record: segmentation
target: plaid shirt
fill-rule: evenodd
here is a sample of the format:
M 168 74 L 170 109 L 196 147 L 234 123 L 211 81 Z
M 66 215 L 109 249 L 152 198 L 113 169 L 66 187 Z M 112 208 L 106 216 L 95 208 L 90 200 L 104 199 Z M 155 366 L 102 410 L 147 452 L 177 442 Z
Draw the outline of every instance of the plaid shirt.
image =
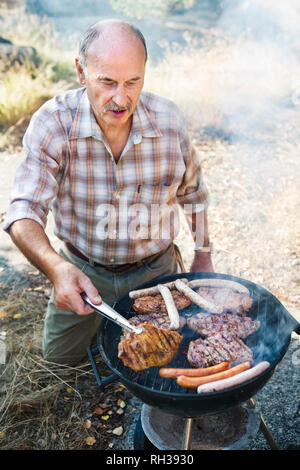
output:
M 108 265 L 134 262 L 159 252 L 167 247 L 178 233 L 178 204 L 190 212 L 196 211 L 207 200 L 207 191 L 202 179 L 199 161 L 189 140 L 181 113 L 172 101 L 143 91 L 133 115 L 132 127 L 127 143 L 117 164 L 95 118 L 84 87 L 55 97 L 44 104 L 33 116 L 23 139 L 26 157 L 17 171 L 10 205 L 7 212 L 4 227 L 6 231 L 15 220 L 26 218 L 33 219 L 45 228 L 49 209 L 53 212 L 55 225 L 54 230 L 59 239 L 69 242 L 92 261 Z

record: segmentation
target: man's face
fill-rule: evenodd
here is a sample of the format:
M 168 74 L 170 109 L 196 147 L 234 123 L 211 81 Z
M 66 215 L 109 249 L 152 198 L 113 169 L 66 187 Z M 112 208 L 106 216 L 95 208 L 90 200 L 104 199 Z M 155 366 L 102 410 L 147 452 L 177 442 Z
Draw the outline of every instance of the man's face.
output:
M 80 83 L 85 84 L 88 96 L 97 121 L 104 133 L 113 128 L 120 131 L 131 124 L 131 117 L 137 104 L 144 83 L 145 65 L 145 55 L 143 47 L 139 40 L 135 37 L 126 39 L 122 38 L 112 41 L 106 40 L 106 44 L 97 40 L 92 43 L 88 50 L 86 74 L 82 69 L 76 60 Z

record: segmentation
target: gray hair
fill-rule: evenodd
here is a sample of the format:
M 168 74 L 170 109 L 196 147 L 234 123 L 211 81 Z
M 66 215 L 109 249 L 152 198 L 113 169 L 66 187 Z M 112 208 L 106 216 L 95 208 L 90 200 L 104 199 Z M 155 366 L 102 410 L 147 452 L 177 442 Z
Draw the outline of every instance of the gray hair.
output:
M 107 25 L 107 21 L 100 21 L 90 26 L 84 34 L 80 42 L 79 47 L 79 51 L 78 60 L 83 69 L 86 70 L 87 60 L 87 53 L 88 49 L 92 43 L 100 37 L 104 30 L 106 25 Z M 122 26 L 132 33 L 141 41 L 144 48 L 145 54 L 145 63 L 146 63 L 148 56 L 146 42 L 144 37 L 141 31 L 130 23 L 123 22 L 119 22 Z

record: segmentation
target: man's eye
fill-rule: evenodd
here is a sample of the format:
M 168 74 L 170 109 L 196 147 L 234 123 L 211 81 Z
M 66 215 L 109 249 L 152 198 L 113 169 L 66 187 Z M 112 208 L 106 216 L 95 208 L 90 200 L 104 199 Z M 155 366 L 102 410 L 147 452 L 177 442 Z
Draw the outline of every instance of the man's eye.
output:
M 100 83 L 105 85 L 107 86 L 111 86 L 115 83 L 113 81 L 109 80 L 104 80 L 100 79 Z

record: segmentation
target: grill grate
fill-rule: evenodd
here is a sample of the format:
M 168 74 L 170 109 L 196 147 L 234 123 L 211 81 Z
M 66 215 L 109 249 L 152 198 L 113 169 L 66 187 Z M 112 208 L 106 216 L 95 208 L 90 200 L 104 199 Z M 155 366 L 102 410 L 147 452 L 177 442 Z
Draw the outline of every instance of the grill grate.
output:
M 197 394 L 197 389 L 186 389 L 178 385 L 175 379 L 164 379 L 159 376 L 159 367 L 152 367 L 143 371 L 137 372 L 123 365 L 122 361 L 118 358 L 116 353 L 122 332 L 120 327 L 111 323 L 107 320 L 105 320 L 110 331 L 113 327 L 116 330 L 114 334 L 104 335 L 104 349 L 109 358 L 113 370 L 126 379 L 139 385 L 152 390 L 156 390 L 162 392 L 180 394 Z M 276 341 L 278 333 L 278 322 L 272 325 L 272 334 L 265 333 L 270 329 L 269 312 L 271 305 L 270 296 L 261 296 L 259 289 L 250 290 L 250 295 L 253 299 L 253 304 L 247 315 L 254 319 L 260 320 L 261 324 L 260 329 L 251 335 L 243 341 L 253 350 L 254 356 L 254 363 L 263 359 L 271 361 L 271 350 Z M 168 367 L 188 368 L 191 367 L 186 357 L 187 352 L 190 341 L 199 338 L 199 334 L 194 332 L 186 326 L 181 332 L 183 339 L 177 354 Z M 114 307 L 125 317 L 129 318 L 137 314 L 132 309 L 133 300 L 128 298 L 126 302 L 122 301 Z M 197 305 L 193 304 L 188 307 L 180 311 L 180 315 L 188 318 L 202 310 Z M 110 344 L 105 345 L 105 337 L 110 337 Z M 112 345 L 111 339 L 114 340 Z

